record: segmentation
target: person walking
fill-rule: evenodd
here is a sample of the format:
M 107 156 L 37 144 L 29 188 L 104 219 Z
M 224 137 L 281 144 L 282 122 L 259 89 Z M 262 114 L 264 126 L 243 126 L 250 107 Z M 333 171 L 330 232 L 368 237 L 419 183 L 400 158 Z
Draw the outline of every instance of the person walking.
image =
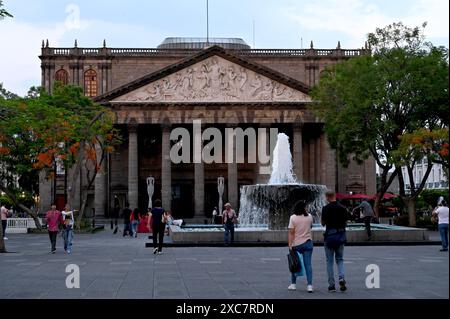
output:
M 311 215 L 306 212 L 306 201 L 298 201 L 294 207 L 294 213 L 290 218 L 288 228 L 288 243 L 289 249 L 302 254 L 304 263 L 307 280 L 307 290 L 309 293 L 313 293 L 312 278 L 313 280 L 312 261 L 313 244 L 311 231 L 313 224 L 313 219 Z M 290 290 L 296 290 L 296 277 L 295 273 L 291 273 L 291 285 L 287 288 Z
M 345 278 L 343 257 L 344 253 L 344 246 L 346 242 L 346 231 L 347 213 L 346 208 L 336 202 L 336 194 L 332 191 L 328 191 L 326 194 L 327 205 L 322 208 L 322 215 L 321 224 L 326 227 L 324 235 L 324 245 L 326 257 L 328 280 L 329 285 L 328 290 L 330 292 L 336 292 L 334 273 L 334 259 L 335 259 L 338 269 L 340 291 L 344 292 L 347 290 Z
M 165 210 L 161 207 L 162 205 L 161 200 L 157 199 L 154 205 L 156 206 L 151 209 L 150 217 L 152 233 L 153 237 L 154 254 L 162 254 L 162 249 L 164 237 L 164 233 L 166 225 L 163 221 Z
M 134 236 L 136 239 L 137 237 L 138 227 L 140 220 L 140 216 L 139 209 L 137 208 L 135 208 L 132 213 L 130 217 L 131 229 L 131 236 Z
M 226 203 L 225 205 L 225 209 L 223 212 L 223 221 L 225 232 L 224 236 L 225 246 L 233 245 L 234 243 L 234 237 L 235 225 L 237 222 L 237 217 L 236 212 L 230 207 L 232 207 L 230 203 Z M 231 236 L 231 241 L 230 239 Z
M 6 238 L 7 219 L 10 213 L 8 209 L 3 205 L 2 205 L 0 209 L 1 218 L 1 222 L 3 224 L 1 225 L 3 233 L 3 238 L 4 240 L 8 240 L 7 236 Z
M 125 207 L 122 211 L 122 215 L 124 223 L 123 237 L 126 237 L 124 236 L 128 235 L 132 236 L 132 232 L 130 224 L 130 220 L 132 212 L 130 208 L 129 209 L 129 205 L 128 201 L 125 205 Z
M 53 203 L 51 206 L 51 210 L 46 213 L 46 217 L 45 218 L 47 223 L 47 227 L 51 244 L 51 249 L 50 253 L 55 254 L 56 250 L 56 242 L 57 236 L 59 229 L 59 225 L 63 223 L 63 218 L 61 212 L 56 209 L 56 205 Z
M 74 217 L 73 212 L 70 208 L 69 204 L 66 204 L 64 211 L 61 212 L 63 220 L 63 228 L 64 250 L 69 254 L 71 254 L 72 250 L 73 231 L 74 221 Z
M 448 250 L 448 244 L 449 222 L 449 209 L 447 203 L 443 200 L 442 201 L 432 214 L 438 217 L 438 227 L 441 239 L 442 245 L 442 249 L 439 251 L 443 252 L 447 252 Z
M 353 209 L 353 214 L 355 210 L 361 209 L 363 217 L 362 218 L 364 223 L 368 238 L 370 240 L 372 235 L 371 228 L 371 222 L 373 218 L 374 214 L 374 211 L 372 207 L 369 203 L 367 199 L 363 199 L 363 200 L 360 205 L 359 205 Z

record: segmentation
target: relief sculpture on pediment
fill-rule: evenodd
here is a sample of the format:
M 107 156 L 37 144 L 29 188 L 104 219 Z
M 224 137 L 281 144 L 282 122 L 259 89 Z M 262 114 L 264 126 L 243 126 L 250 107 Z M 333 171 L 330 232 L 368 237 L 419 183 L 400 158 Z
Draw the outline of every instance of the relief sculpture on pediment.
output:
M 245 68 L 218 56 L 214 56 L 176 72 L 115 99 L 116 102 L 231 102 L 268 102 L 275 101 L 298 102 L 309 102 L 310 98 L 308 95 L 253 71 Z

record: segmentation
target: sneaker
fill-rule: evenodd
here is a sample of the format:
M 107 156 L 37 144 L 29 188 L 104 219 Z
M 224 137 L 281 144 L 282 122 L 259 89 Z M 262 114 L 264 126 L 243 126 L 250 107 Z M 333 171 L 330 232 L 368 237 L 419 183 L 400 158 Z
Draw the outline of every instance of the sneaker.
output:
M 447 252 L 449 250 L 447 249 L 440 249 L 440 252 Z
M 54 250 L 50 252 L 53 254 L 55 254 L 57 252 Z
M 296 284 L 292 284 L 288 286 L 288 290 L 296 290 Z
M 311 285 L 307 285 L 307 292 L 309 293 L 313 293 L 314 289 L 313 291 L 313 286 Z
M 155 248 L 154 249 L 153 253 L 156 254 L 157 254 L 158 250 L 159 249 Z
M 8 240 L 8 238 L 6 237 L 2 238 L 5 240 Z
M 71 250 L 67 250 L 67 253 L 70 254 L 71 254 Z
M 158 251 L 158 255 L 161 255 L 162 253 L 162 251 Z
M 328 292 L 336 292 L 336 290 L 335 285 L 330 286 L 328 288 Z
M 340 291 L 343 292 L 347 290 L 346 284 L 346 281 L 345 280 L 341 280 L 339 281 Z

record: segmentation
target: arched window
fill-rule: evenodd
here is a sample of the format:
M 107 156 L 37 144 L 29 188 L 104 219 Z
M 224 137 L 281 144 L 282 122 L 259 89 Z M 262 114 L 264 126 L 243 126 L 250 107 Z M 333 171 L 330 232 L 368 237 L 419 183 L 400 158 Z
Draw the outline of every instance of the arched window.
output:
M 64 85 L 67 85 L 69 81 L 69 75 L 67 71 L 63 69 L 61 69 L 57 71 L 55 75 L 55 81 L 59 81 L 60 82 Z
M 97 96 L 97 74 L 94 70 L 90 69 L 85 72 L 84 76 L 85 88 L 85 95 L 89 97 L 93 97 Z

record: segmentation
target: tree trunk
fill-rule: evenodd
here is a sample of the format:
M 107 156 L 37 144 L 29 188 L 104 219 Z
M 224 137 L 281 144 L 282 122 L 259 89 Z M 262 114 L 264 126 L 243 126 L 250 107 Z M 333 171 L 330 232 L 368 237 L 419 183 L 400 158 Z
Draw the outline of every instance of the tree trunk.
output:
M 374 204 L 374 212 L 375 218 L 379 218 L 379 209 L 381 201 L 379 196 L 377 194 Z
M 2 191 L 13 201 L 14 205 L 20 208 L 21 209 L 35 221 L 36 226 L 40 231 L 41 227 L 41 224 L 38 218 L 37 213 L 33 212 L 31 209 L 20 203 L 16 196 L 9 190 L 5 188 L 1 188 Z
M 7 252 L 6 249 L 4 238 L 3 229 L 4 228 L 0 227 L 0 253 L 5 253 Z
M 87 203 L 87 190 L 84 190 L 82 194 L 82 204 L 80 209 L 79 214 L 77 221 L 77 229 L 81 229 L 81 222 L 84 215 L 84 211 L 86 207 Z
M 413 227 L 416 226 L 416 202 L 415 198 L 410 198 L 408 199 L 407 200 L 407 207 L 409 219 L 409 226 Z

